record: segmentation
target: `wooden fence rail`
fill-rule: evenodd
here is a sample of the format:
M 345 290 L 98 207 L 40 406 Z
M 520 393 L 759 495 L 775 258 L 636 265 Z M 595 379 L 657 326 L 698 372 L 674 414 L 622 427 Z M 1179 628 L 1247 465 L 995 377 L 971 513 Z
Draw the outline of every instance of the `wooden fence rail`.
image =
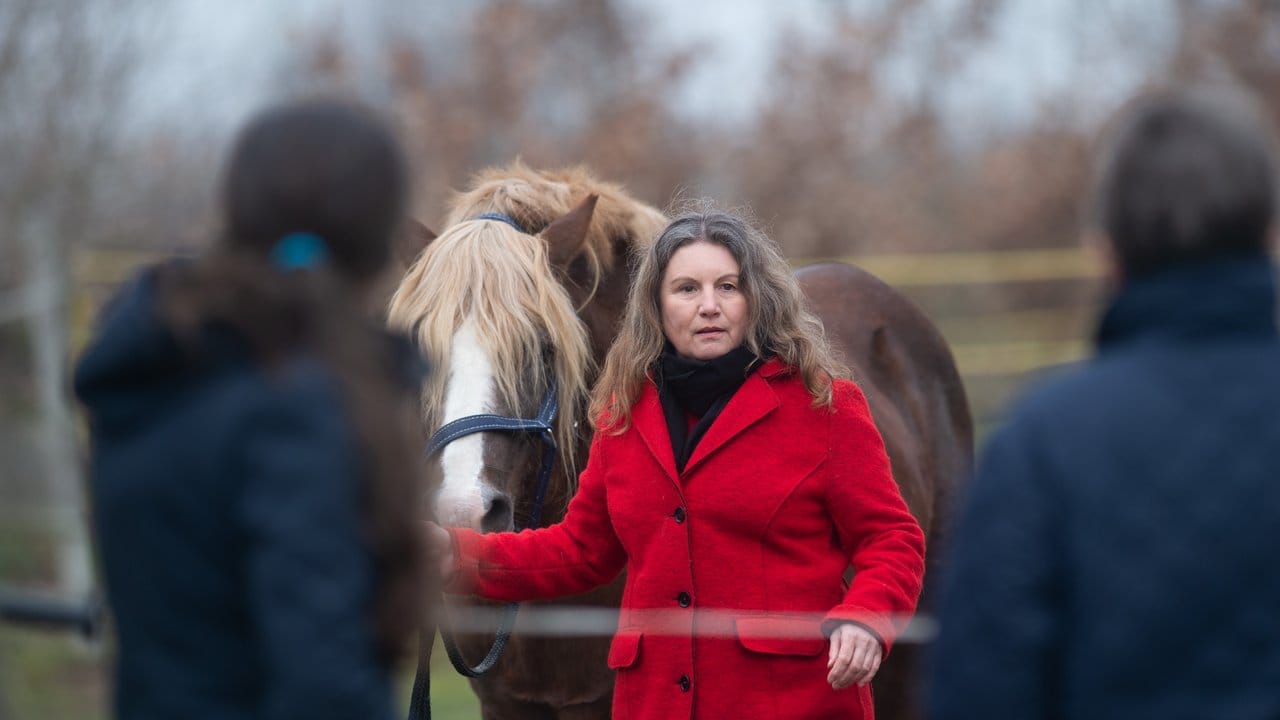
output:
M 962 285 L 1065 280 L 1096 280 L 1102 276 L 1101 263 L 1082 248 L 1054 248 L 983 251 L 963 251 L 798 258 L 792 262 L 798 267 L 824 261 L 838 261 L 857 265 L 875 274 L 889 284 L 905 290 L 920 286 Z M 92 284 L 113 284 L 120 281 L 134 268 L 163 257 L 163 253 L 145 250 L 92 248 L 79 250 L 73 257 L 73 272 L 77 282 Z

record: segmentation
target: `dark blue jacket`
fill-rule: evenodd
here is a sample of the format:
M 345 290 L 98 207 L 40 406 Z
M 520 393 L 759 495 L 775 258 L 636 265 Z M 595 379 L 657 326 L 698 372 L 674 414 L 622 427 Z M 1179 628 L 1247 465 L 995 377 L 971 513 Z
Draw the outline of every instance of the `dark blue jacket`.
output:
M 360 463 L 335 376 L 314 359 L 298 356 L 267 372 L 252 361 L 244 345 L 228 332 L 206 331 L 198 356 L 180 347 L 157 319 L 153 274 L 147 272 L 104 312 L 100 334 L 85 353 L 75 375 L 75 389 L 89 413 L 92 449 L 91 481 L 97 537 L 118 636 L 116 708 L 120 718 L 307 718 L 389 718 L 392 709 L 390 671 L 376 662 L 369 613 L 373 584 L 372 562 L 360 536 Z
M 1265 257 L 1224 259 L 1136 280 L 1123 290 L 1102 320 L 1097 359 L 1028 397 L 986 447 L 956 536 L 933 661 L 932 718 L 1189 718 L 1280 718 L 1280 338 L 1277 333 L 1274 271 Z

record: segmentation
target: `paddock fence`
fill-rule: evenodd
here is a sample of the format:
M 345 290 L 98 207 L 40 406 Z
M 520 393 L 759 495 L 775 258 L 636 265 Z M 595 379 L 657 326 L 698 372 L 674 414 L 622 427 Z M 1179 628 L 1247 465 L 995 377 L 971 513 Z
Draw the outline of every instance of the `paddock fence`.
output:
M 935 322 L 950 345 L 967 390 L 980 433 L 997 422 L 1013 397 L 1045 372 L 1088 356 L 1093 320 L 1098 311 L 1098 287 L 1102 277 L 1101 264 L 1081 247 L 834 256 L 794 259 L 796 267 L 829 260 L 851 263 L 869 271 L 908 296 Z M 99 248 L 79 250 L 73 258 L 73 348 L 82 348 L 88 337 L 92 316 L 119 283 L 138 268 L 163 256 L 155 251 Z

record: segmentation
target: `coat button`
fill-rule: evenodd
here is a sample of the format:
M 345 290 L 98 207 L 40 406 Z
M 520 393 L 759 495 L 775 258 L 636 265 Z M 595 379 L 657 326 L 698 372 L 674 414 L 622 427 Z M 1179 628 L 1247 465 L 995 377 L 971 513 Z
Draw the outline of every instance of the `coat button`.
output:
M 683 507 L 677 507 L 673 514 L 674 518 L 677 523 L 683 523 L 686 518 L 686 513 Z
M 677 601 L 680 607 L 684 608 L 688 608 L 691 603 L 691 596 L 686 592 L 680 592 L 677 597 Z
M 679 680 L 679 686 L 682 692 L 689 692 L 691 685 L 691 681 L 688 675 L 682 675 Z

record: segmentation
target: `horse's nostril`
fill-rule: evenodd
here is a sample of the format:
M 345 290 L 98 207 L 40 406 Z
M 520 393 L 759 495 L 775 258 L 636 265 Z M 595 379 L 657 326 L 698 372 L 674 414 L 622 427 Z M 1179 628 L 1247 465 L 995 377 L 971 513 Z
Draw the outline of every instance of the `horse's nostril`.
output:
M 504 496 L 499 496 L 490 500 L 489 505 L 481 521 L 481 531 L 485 533 L 508 531 L 513 529 L 513 516 L 511 502 Z

